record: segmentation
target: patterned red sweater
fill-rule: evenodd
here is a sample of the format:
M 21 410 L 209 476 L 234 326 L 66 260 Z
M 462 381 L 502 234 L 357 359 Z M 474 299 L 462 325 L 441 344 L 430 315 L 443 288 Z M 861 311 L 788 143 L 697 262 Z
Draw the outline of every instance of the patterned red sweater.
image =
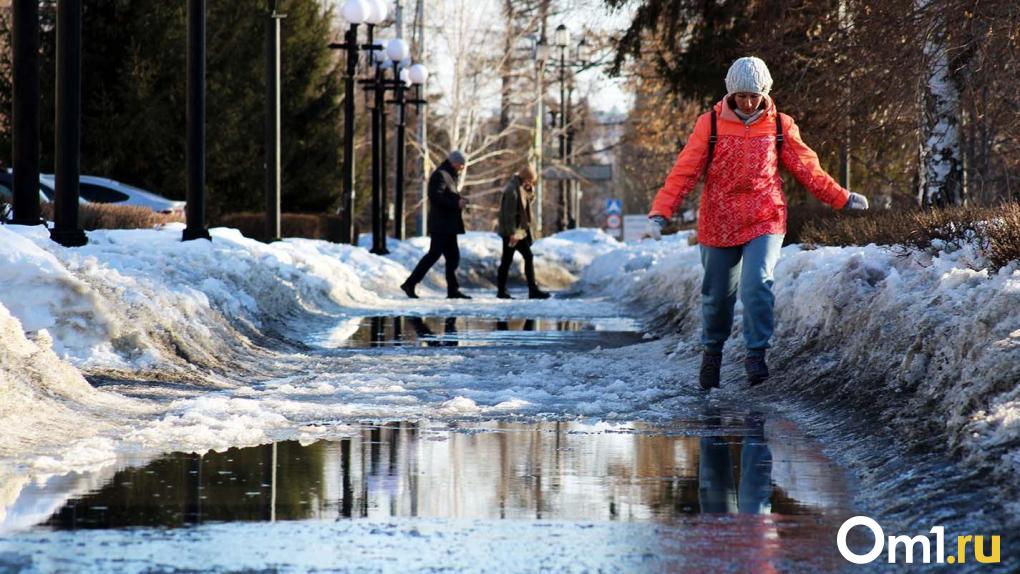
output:
M 764 234 L 786 234 L 786 203 L 776 157 L 776 108 L 770 97 L 766 97 L 766 111 L 754 122 L 746 127 L 724 100 L 714 106 L 717 116 L 717 139 L 700 204 L 698 222 L 698 239 L 701 244 L 716 247 L 740 246 Z M 658 215 L 670 218 L 704 172 L 711 126 L 710 112 L 698 117 L 694 132 L 677 159 L 663 186 L 656 195 L 649 216 Z M 822 202 L 840 210 L 846 203 L 850 194 L 820 167 L 817 154 L 804 143 L 793 118 L 779 113 L 783 125 L 782 165 L 806 188 Z

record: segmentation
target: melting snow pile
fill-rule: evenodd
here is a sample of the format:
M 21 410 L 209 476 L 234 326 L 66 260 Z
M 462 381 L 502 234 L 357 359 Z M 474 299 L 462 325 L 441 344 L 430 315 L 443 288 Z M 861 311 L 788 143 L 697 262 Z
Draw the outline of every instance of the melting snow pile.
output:
M 849 408 L 855 418 L 892 426 L 901 437 L 921 445 L 940 440 L 969 463 L 986 467 L 1008 486 L 1020 483 L 1020 261 L 992 273 L 976 250 L 968 246 L 950 253 L 907 252 L 873 246 L 806 250 L 799 246 L 785 247 L 775 275 L 776 331 L 770 356 L 774 379 L 764 390 L 780 397 L 799 397 L 829 406 Z M 699 294 L 701 273 L 698 248 L 689 246 L 685 236 L 676 236 L 657 242 L 648 241 L 613 252 L 595 260 L 581 278 L 579 287 L 588 292 L 612 294 L 637 306 L 662 322 L 670 322 L 680 333 L 679 355 L 696 355 L 700 324 Z M 743 350 L 739 305 L 725 361 L 739 363 Z

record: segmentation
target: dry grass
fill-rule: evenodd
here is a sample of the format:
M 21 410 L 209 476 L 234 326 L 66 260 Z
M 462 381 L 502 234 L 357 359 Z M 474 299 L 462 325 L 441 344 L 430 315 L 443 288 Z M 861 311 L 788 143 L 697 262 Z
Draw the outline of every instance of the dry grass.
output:
M 281 219 L 281 233 L 283 237 L 295 237 L 313 239 L 322 239 L 337 242 L 340 238 L 340 217 L 335 215 L 292 213 L 283 213 Z M 220 218 L 218 225 L 239 229 L 244 236 L 264 241 L 266 237 L 265 228 L 265 217 L 263 213 L 244 212 L 226 215 Z

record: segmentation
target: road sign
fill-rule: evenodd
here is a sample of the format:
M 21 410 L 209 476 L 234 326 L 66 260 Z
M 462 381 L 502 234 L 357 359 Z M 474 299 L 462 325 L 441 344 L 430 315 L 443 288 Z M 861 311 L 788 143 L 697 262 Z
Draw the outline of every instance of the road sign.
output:
M 606 211 L 607 214 L 622 214 L 622 199 L 616 198 L 611 198 L 607 200 Z
M 621 215 L 613 213 L 607 216 L 606 220 L 606 224 L 607 228 L 614 229 L 620 228 L 622 222 Z

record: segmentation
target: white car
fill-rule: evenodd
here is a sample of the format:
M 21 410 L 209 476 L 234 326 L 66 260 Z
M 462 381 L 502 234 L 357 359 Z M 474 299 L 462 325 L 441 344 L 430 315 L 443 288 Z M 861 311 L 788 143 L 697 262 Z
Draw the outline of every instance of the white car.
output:
M 93 203 L 99 203 L 136 206 L 148 208 L 159 213 L 184 215 L 186 202 L 167 199 L 154 193 L 111 179 L 101 177 L 81 175 L 79 186 L 81 199 Z M 55 189 L 55 179 L 53 174 L 44 174 L 39 177 L 41 182 Z

